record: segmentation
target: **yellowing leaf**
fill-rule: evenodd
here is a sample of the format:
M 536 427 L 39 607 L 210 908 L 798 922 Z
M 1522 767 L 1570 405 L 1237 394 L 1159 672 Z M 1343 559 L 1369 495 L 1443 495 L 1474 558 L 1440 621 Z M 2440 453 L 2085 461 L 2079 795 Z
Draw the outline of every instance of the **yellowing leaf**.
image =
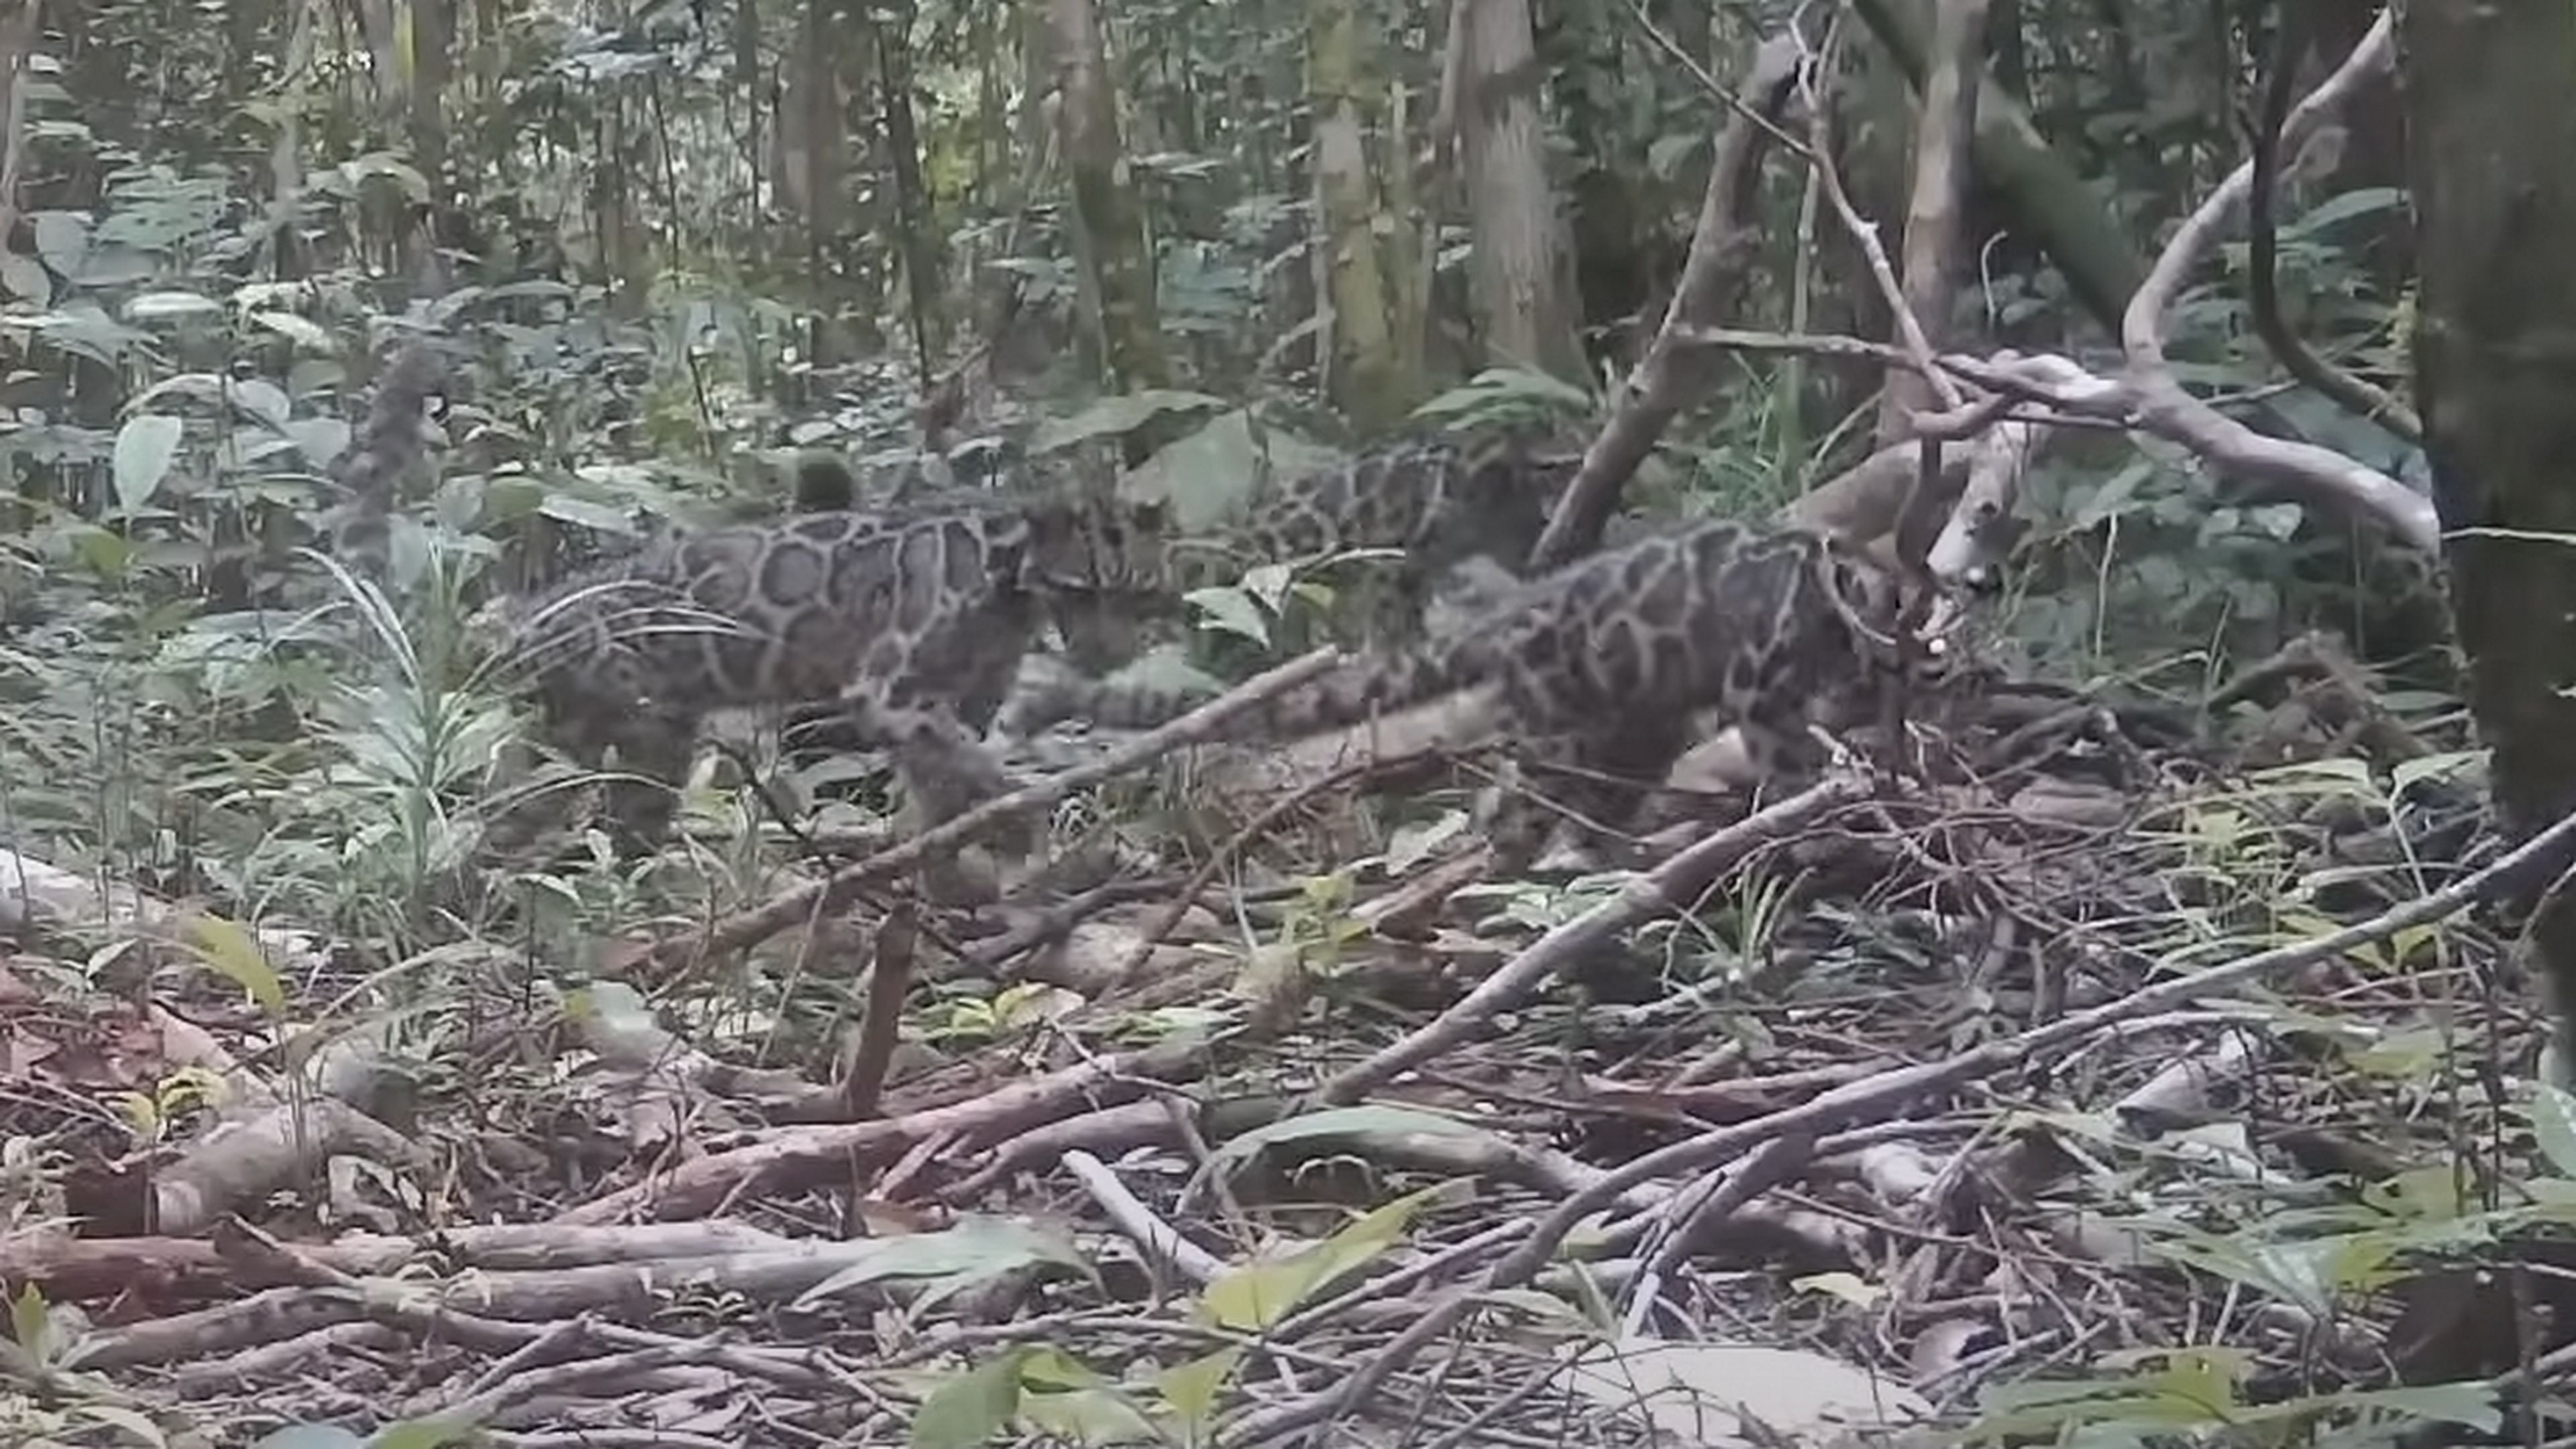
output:
M 273 1017 L 282 1017 L 286 1007 L 281 983 L 250 933 L 229 919 L 212 915 L 197 915 L 189 923 L 190 944 L 205 964 L 243 988 L 263 1010 Z

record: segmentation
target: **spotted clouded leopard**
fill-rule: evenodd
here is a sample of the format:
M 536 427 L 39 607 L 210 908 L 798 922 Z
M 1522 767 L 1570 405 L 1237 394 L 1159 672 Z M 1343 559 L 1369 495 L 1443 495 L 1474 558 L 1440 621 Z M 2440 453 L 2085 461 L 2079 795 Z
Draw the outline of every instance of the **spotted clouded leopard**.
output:
M 1893 575 L 1840 542 L 1814 533 L 1711 520 L 1594 555 L 1520 586 L 1466 623 L 1403 650 L 1369 654 L 1236 717 L 1219 738 L 1284 740 L 1347 726 L 1455 693 L 1491 686 L 1501 713 L 1497 729 L 1524 751 L 1580 780 L 1568 803 L 1598 818 L 1615 817 L 1627 781 L 1659 779 L 1692 741 L 1693 714 L 1709 711 L 1740 728 L 1753 764 L 1766 780 L 1797 774 L 1818 761 L 1807 726 L 1829 706 L 1870 703 L 1909 666 L 1929 676 L 1947 668 L 1939 640 L 1900 648 L 1903 596 Z M 1078 710 L 1101 724 L 1139 728 L 1169 719 L 1191 701 L 1182 693 L 1091 684 Z M 1526 835 L 1506 848 L 1525 849 L 1536 842 Z
M 627 768 L 667 784 L 681 777 L 706 717 L 727 710 L 836 701 L 850 739 L 889 752 L 928 824 L 947 818 L 1006 787 L 999 765 L 979 744 L 1051 610 L 1124 595 L 1162 598 L 1161 521 L 1153 506 L 1064 497 L 1014 498 L 988 494 L 921 500 L 888 510 L 815 510 L 778 521 L 668 536 L 633 554 L 586 568 L 508 609 L 512 652 L 532 673 L 549 734 L 584 763 L 596 765 L 612 745 Z M 668 828 L 668 790 L 649 786 L 612 792 L 611 815 L 647 841 Z
M 833 701 L 852 740 L 888 752 L 927 823 L 937 823 L 1005 787 L 1001 769 L 979 743 L 1049 612 L 1133 602 L 1149 610 L 1169 600 L 1160 507 L 1062 493 L 1026 496 L 962 490 L 878 508 L 814 508 L 774 521 L 662 532 L 631 552 L 583 566 L 542 589 L 503 601 L 498 646 L 510 675 L 536 695 L 545 734 L 584 766 L 599 767 L 612 749 L 632 779 L 612 783 L 608 812 L 632 846 L 666 834 L 673 800 L 707 718 L 721 712 Z M 385 488 L 420 455 L 419 408 L 435 366 L 418 346 L 395 362 L 353 447 L 359 482 Z M 806 505 L 847 501 L 828 470 L 798 476 L 798 497 Z M 389 496 L 351 505 L 353 517 L 382 523 Z
M 1359 643 L 1384 647 L 1418 635 L 1424 626 L 1497 597 L 1515 583 L 1580 452 L 1550 451 L 1538 432 L 1512 427 L 1461 437 L 1412 438 L 1381 446 L 1333 467 L 1277 481 L 1262 489 L 1242 517 L 1174 539 L 1169 553 L 1173 607 L 1159 618 L 1177 618 L 1179 593 L 1237 581 L 1251 566 L 1307 564 L 1368 549 L 1392 554 L 1342 582 L 1356 586 L 1336 614 Z M 1084 639 L 1068 628 L 1068 662 L 1036 664 L 1003 718 L 1006 729 L 1023 734 L 1089 711 L 1101 675 L 1141 652 L 1135 615 L 1108 616 L 1096 610 Z
M 1438 436 L 1406 439 L 1375 448 L 1335 467 L 1274 482 L 1261 491 L 1244 517 L 1174 544 L 1177 579 L 1184 588 L 1231 580 L 1255 564 L 1303 564 L 1362 549 L 1397 553 L 1363 583 L 1377 592 L 1357 609 L 1360 632 L 1374 644 L 1412 632 L 1434 591 L 1475 568 L 1480 583 L 1519 574 L 1580 454 L 1548 449 L 1539 434 L 1514 427 L 1465 437 Z

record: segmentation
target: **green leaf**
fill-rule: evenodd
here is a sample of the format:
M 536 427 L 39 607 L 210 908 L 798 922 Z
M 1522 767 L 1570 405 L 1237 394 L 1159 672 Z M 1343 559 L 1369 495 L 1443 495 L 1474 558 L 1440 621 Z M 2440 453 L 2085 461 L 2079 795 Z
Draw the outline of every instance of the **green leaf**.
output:
M 280 980 L 249 932 L 227 918 L 211 915 L 198 915 L 189 922 L 190 943 L 203 962 L 241 987 L 272 1017 L 283 1017 L 286 1005 Z
M 348 1449 L 363 1442 L 356 1434 L 337 1426 L 318 1424 L 296 1424 L 279 1429 L 257 1441 L 253 1449 Z
M 1240 1331 L 1257 1332 L 1273 1326 L 1323 1286 L 1378 1257 L 1400 1239 L 1413 1218 L 1429 1201 L 1450 1191 L 1449 1184 L 1436 1184 L 1396 1199 L 1358 1217 L 1323 1240 L 1278 1259 L 1244 1265 L 1228 1271 L 1205 1289 L 1196 1311 L 1205 1320 Z
M 49 1360 L 51 1353 L 49 1342 L 49 1315 L 46 1302 L 32 1281 L 25 1285 L 11 1304 L 12 1330 L 14 1339 L 30 1358 L 40 1364 Z
M 112 458 L 115 489 L 121 508 L 130 513 L 149 503 L 168 474 L 184 434 L 184 422 L 177 416 L 147 412 L 130 418 L 119 431 Z
M 920 1301 L 923 1306 L 958 1290 L 1034 1263 L 1055 1263 L 1087 1272 L 1089 1266 L 1069 1240 L 1007 1219 L 978 1216 L 962 1218 L 946 1230 L 876 1239 L 858 1259 L 799 1296 L 795 1303 L 801 1310 L 825 1302 L 846 1289 L 890 1278 L 927 1278 L 937 1280 Z
M 1165 1400 L 1180 1417 L 1191 1441 L 1205 1443 L 1219 1394 L 1244 1356 L 1241 1348 L 1227 1347 L 1193 1360 L 1177 1364 L 1159 1374 L 1156 1383 Z
M 1474 1137 L 1486 1135 L 1483 1130 L 1454 1118 L 1420 1109 L 1370 1105 L 1326 1110 L 1280 1120 L 1243 1133 L 1216 1147 L 1216 1165 L 1224 1170 L 1272 1144 L 1312 1138 L 1375 1133 L 1431 1133 Z
M 251 312 L 250 321 L 294 342 L 303 349 L 326 356 L 335 354 L 339 349 L 336 341 L 326 329 L 300 315 L 288 312 L 263 310 Z
M 2560 1087 L 2545 1081 L 2537 1086 L 2532 1111 L 2536 1142 L 2553 1169 L 2563 1177 L 2576 1178 L 2576 1098 Z
M 11 251 L 0 253 L 0 286 L 4 286 L 11 295 L 42 305 L 50 304 L 52 296 L 53 280 L 49 271 L 39 262 L 22 254 Z
M 1039 428 L 1028 446 L 1032 454 L 1043 455 L 1095 437 L 1124 435 L 1168 412 L 1192 412 L 1225 407 L 1223 400 L 1206 394 L 1179 390 L 1155 389 L 1100 399 L 1069 419 L 1050 419 Z
M 443 1446 L 470 1441 L 475 1436 L 472 1427 L 446 1418 L 431 1418 L 404 1422 L 379 1430 L 372 1438 L 370 1449 L 439 1449 Z
M 168 1438 L 159 1425 L 144 1413 L 123 1405 L 97 1402 L 78 1405 L 75 1412 L 84 1418 L 121 1429 L 135 1439 L 158 1449 L 168 1443 Z
M 1036 1349 L 1017 1346 L 989 1362 L 951 1376 L 926 1396 L 911 1425 L 910 1443 L 917 1449 L 973 1449 L 1008 1427 L 1021 1399 L 1021 1364 Z
M 1160 1444 L 1164 1439 L 1147 1416 L 1128 1396 L 1104 1387 L 1052 1393 L 1024 1393 L 1020 1403 L 1020 1418 L 1048 1435 L 1085 1445 Z
M 1185 601 L 1200 611 L 1202 627 L 1240 635 L 1266 648 L 1270 642 L 1268 622 L 1258 602 L 1243 588 L 1231 585 L 1217 585 L 1192 590 L 1184 595 Z

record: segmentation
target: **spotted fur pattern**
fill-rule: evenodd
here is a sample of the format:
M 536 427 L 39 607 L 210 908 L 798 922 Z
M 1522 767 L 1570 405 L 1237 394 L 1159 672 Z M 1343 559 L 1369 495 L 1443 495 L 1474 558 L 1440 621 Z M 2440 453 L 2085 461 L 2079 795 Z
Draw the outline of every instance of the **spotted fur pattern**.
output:
M 1160 515 L 1150 507 L 1072 499 L 1011 499 L 979 493 L 866 511 L 820 510 L 773 522 L 666 536 L 634 554 L 595 565 L 515 603 L 506 616 L 512 654 L 532 676 L 550 738 L 593 767 L 611 750 L 644 781 L 612 791 L 610 813 L 635 838 L 650 842 L 668 829 L 669 785 L 681 778 L 706 718 L 721 711 L 834 701 L 851 742 L 886 750 L 931 825 L 1004 788 L 1000 768 L 979 743 L 1050 611 L 1112 596 L 1164 597 Z
M 1373 653 L 1234 717 L 1219 739 L 1294 740 L 1462 692 L 1491 687 L 1500 713 L 1498 729 L 1524 756 L 1581 780 L 1570 803 L 1598 819 L 1617 815 L 1617 802 L 1603 796 L 1639 778 L 1659 779 L 1693 740 L 1694 716 L 1711 716 L 1739 727 L 1755 768 L 1766 779 L 1794 778 L 1818 760 L 1809 724 L 1875 701 L 1907 669 L 1937 673 L 1945 656 L 1900 646 L 1904 594 L 1893 575 L 1839 542 L 1813 533 L 1711 521 L 1629 543 L 1516 587 L 1455 627 L 1406 649 Z M 1193 701 L 1168 692 L 1094 685 L 1080 702 L 1080 712 L 1100 724 L 1134 728 L 1163 722 Z

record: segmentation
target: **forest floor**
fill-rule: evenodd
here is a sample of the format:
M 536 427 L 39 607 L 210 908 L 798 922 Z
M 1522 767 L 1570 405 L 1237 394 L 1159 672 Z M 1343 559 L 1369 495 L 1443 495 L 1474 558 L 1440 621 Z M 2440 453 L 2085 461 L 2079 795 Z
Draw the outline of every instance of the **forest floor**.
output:
M 469 1423 L 505 1445 L 972 1444 L 1035 1432 L 1074 1442 L 1267 1442 L 1356 1421 L 1421 1444 L 1845 1443 L 1854 1423 L 1933 1420 L 1986 1433 L 2171 1432 L 2313 1419 L 2494 1423 L 2486 1381 L 2515 1369 L 2514 1322 L 2452 1276 L 2394 1272 L 2519 1223 L 2480 1195 L 2566 1167 L 2568 1130 L 2520 1077 L 2539 1013 L 2476 912 L 2504 868 L 2464 744 L 2400 720 L 2312 641 L 2249 673 L 2192 714 L 2039 691 L 1992 699 L 1934 780 L 1851 770 L 1723 825 L 1682 825 L 1638 870 L 1493 883 L 1456 818 L 1355 854 L 1352 809 L 1319 786 L 1246 813 L 1195 875 L 1112 875 L 1040 912 L 965 918 L 861 888 L 854 910 L 814 914 L 818 877 L 769 918 L 814 922 L 744 950 L 682 958 L 668 942 L 726 938 L 703 918 L 600 946 L 584 987 L 547 988 L 507 946 L 387 964 L 272 926 L 254 934 L 19 860 L 14 926 L 118 914 L 148 922 L 120 970 L 32 929 L 0 966 L 0 1279 L 18 1292 L 0 1421 L 13 1443 L 428 1444 Z M 399 978 L 436 967 L 456 987 L 397 1011 Z M 851 1003 L 910 999 L 905 1035 Z

